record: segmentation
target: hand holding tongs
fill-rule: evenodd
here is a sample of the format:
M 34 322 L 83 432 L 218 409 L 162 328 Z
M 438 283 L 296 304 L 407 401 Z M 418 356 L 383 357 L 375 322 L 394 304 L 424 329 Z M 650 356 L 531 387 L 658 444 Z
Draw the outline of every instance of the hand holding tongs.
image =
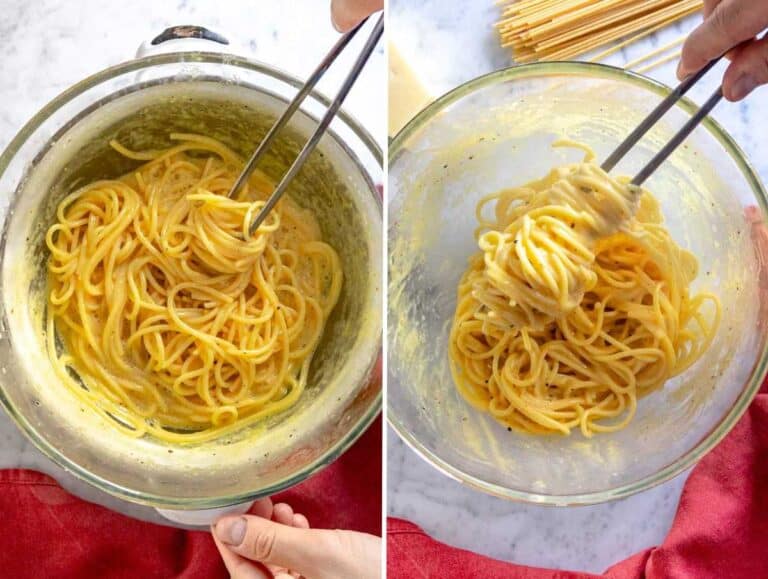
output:
M 683 81 L 644 119 L 603 163 L 600 167 L 607 172 L 611 171 L 615 166 L 670 108 L 720 60 L 722 56 L 711 61 L 703 68 Z M 722 85 L 708 99 L 704 104 L 672 138 L 640 171 L 631 181 L 631 185 L 640 186 L 669 156 L 709 113 L 723 97 Z
M 291 181 L 299 171 L 322 137 L 359 75 L 382 35 L 384 25 L 382 13 L 362 50 L 336 96 L 312 135 L 251 224 L 248 233 L 252 236 L 282 196 Z M 271 128 L 249 160 L 228 195 L 231 199 L 248 179 L 280 130 L 284 127 L 310 92 L 349 42 L 365 23 L 366 19 L 341 37 L 321 62 L 291 102 L 285 111 Z

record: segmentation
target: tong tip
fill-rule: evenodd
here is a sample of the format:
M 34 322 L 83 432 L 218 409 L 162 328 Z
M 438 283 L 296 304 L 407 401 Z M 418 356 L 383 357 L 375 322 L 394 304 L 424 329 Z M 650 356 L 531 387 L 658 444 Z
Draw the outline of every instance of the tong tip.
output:
M 254 235 L 266 218 L 269 212 L 263 206 L 259 212 L 253 220 L 249 228 L 248 233 L 251 238 Z

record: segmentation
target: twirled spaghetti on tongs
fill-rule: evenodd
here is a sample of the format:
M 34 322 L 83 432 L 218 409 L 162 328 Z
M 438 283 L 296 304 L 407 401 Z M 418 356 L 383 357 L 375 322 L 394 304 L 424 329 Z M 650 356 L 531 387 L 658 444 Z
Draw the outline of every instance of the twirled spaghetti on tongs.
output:
M 554 169 L 545 178 L 482 198 L 477 210 L 479 252 L 472 257 L 458 288 L 458 302 L 450 336 L 449 353 L 452 372 L 459 391 L 473 406 L 486 411 L 508 428 L 533 434 L 568 433 L 577 428 L 585 435 L 618 430 L 627 425 L 634 415 L 638 400 L 693 364 L 709 346 L 720 321 L 719 299 L 711 293 L 690 294 L 689 286 L 698 273 L 696 257 L 676 244 L 666 229 L 655 197 L 605 173 L 595 162 L 590 149 L 577 145 L 588 152 L 583 162 Z M 487 207 L 493 205 L 493 217 L 484 216 Z
M 133 435 L 149 434 L 164 441 L 200 442 L 293 406 L 304 391 L 310 362 L 341 289 L 342 272 L 336 251 L 323 241 L 315 216 L 285 198 L 252 237 L 247 228 L 272 189 L 272 183 L 257 171 L 236 200 L 226 196 L 243 166 L 242 160 L 221 142 L 196 135 L 170 135 L 178 144 L 164 151 L 131 152 L 117 143 L 111 143 L 120 154 L 146 163 L 121 178 L 90 183 L 67 196 L 58 206 L 55 224 L 48 229 L 49 275 L 48 349 L 64 382 L 90 407 L 116 418 Z

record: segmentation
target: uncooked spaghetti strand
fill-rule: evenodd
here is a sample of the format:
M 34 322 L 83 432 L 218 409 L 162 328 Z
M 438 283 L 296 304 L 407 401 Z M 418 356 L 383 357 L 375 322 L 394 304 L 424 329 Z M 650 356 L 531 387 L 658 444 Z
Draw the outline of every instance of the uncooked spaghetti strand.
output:
M 670 22 L 666 21 L 666 20 L 643 30 L 637 34 L 626 39 L 600 52 L 589 59 L 589 62 L 598 62 L 615 53 L 625 47 L 638 41 L 667 26 Z
M 668 50 L 681 44 L 685 41 L 687 35 L 683 35 L 670 42 L 658 47 L 651 51 L 626 63 L 623 68 L 630 69 L 634 69 L 637 65 L 650 60 L 654 57 L 667 52 Z
M 635 72 L 643 74 L 660 66 L 669 62 L 673 61 L 677 59 L 681 56 L 681 51 L 675 51 L 674 53 L 667 55 L 649 63 L 641 67 L 634 70 Z

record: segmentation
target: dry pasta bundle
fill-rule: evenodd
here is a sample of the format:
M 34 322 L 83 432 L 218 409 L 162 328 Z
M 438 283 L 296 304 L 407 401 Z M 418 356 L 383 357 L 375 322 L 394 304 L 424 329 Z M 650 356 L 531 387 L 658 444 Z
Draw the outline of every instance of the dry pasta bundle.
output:
M 570 59 L 619 39 L 633 35 L 637 39 L 674 22 L 703 8 L 701 0 L 500 0 L 503 7 L 502 17 L 496 26 L 499 31 L 501 46 L 512 48 L 516 62 L 527 62 Z

